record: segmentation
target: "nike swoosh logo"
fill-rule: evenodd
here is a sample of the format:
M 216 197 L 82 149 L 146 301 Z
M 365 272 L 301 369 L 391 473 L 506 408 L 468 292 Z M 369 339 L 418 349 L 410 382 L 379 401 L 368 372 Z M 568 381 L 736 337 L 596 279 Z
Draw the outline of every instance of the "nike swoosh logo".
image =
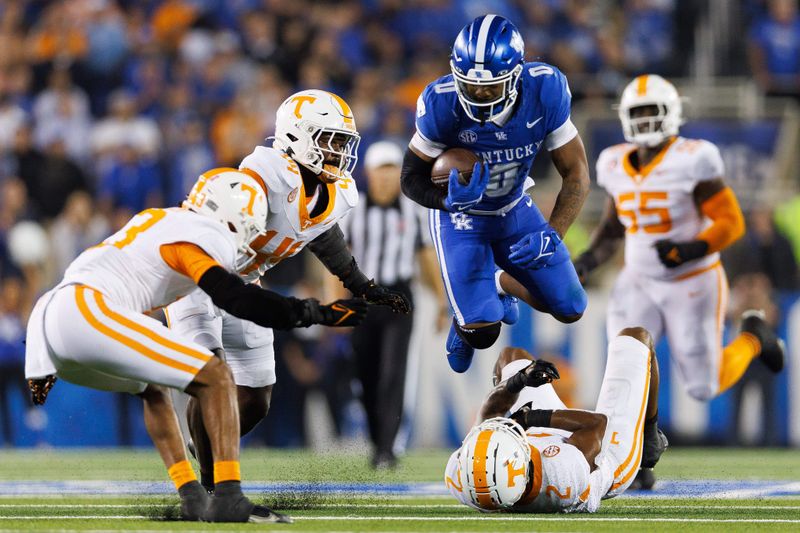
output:
M 526 122 L 526 127 L 529 129 L 535 126 L 538 122 L 542 120 L 543 117 L 539 117 L 539 118 L 532 122 Z
M 332 304 L 331 308 L 339 312 L 345 313 L 340 319 L 336 321 L 334 325 L 338 325 L 345 321 L 348 318 L 356 312 L 346 307 L 339 304 Z

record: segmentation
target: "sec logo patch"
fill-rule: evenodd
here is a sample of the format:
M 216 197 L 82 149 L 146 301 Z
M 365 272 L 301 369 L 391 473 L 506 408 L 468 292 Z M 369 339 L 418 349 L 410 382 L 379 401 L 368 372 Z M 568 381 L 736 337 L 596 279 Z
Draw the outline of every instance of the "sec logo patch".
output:
M 542 453 L 542 455 L 549 458 L 552 457 L 556 456 L 560 451 L 559 447 L 555 445 L 551 445 L 544 449 Z
M 477 140 L 477 135 L 474 131 L 470 130 L 461 130 L 458 135 L 459 140 L 464 143 L 469 144 L 475 143 Z

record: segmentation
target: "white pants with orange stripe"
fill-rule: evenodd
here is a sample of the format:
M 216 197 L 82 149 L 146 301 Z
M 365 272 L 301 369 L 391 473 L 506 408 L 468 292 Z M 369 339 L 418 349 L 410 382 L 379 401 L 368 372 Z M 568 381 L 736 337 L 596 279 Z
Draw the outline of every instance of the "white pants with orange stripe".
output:
M 718 263 L 713 267 L 685 278 L 671 281 L 653 279 L 642 275 L 626 267 L 622 271 L 616 281 L 609 300 L 607 324 L 608 339 L 614 338 L 624 327 L 640 326 L 648 329 L 656 343 L 665 333 L 669 344 L 671 358 L 678 368 L 687 392 L 697 400 L 709 400 L 715 396 L 719 387 L 719 370 L 722 352 L 722 335 L 728 296 L 728 282 L 723 268 Z
M 625 491 L 633 481 L 641 463 L 644 425 L 650 384 L 650 351 L 643 343 L 629 336 L 614 337 L 609 344 L 607 363 L 595 411 L 607 415 L 608 422 L 600 453 L 595 462 L 598 467 L 591 475 L 591 487 L 587 510 L 594 511 L 599 505 L 600 499 L 614 497 Z
M 165 311 L 170 329 L 211 350 L 219 348 L 224 349 L 226 362 L 230 367 L 237 385 L 249 387 L 262 387 L 276 383 L 275 361 L 273 343 L 274 338 L 272 330 L 233 316 L 216 307 L 204 291 L 197 289 L 185 297 L 168 306 Z
M 83 285 L 68 285 L 55 290 L 44 312 L 44 336 L 58 376 L 69 382 L 101 390 L 134 393 L 142 392 L 148 384 L 156 384 L 183 390 L 193 381 L 196 375 L 213 355 L 205 348 L 164 327 L 159 321 L 110 302 L 99 292 Z

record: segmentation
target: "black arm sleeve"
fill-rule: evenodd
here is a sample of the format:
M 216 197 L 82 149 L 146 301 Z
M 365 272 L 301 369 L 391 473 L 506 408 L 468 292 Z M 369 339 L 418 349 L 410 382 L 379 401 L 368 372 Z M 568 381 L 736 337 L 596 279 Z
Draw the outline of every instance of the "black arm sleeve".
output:
M 404 157 L 401 173 L 401 189 L 406 196 L 422 206 L 432 209 L 445 210 L 444 202 L 447 195 L 446 191 L 435 186 L 430 179 L 433 163 L 426 162 L 407 147 Z
M 239 318 L 253 322 L 263 327 L 279 329 L 288 329 L 299 326 L 305 318 L 305 301 L 290 297 L 284 297 L 277 293 L 263 289 L 255 285 L 246 283 L 237 275 L 230 273 L 220 266 L 214 266 L 207 270 L 199 280 L 198 286 L 210 296 L 215 305 Z
M 307 245 L 309 249 L 323 264 L 327 270 L 339 278 L 345 287 L 356 295 L 360 295 L 358 289 L 368 284 L 369 280 L 364 273 L 360 270 L 345 241 L 343 233 L 337 223 L 330 229 L 318 236 Z

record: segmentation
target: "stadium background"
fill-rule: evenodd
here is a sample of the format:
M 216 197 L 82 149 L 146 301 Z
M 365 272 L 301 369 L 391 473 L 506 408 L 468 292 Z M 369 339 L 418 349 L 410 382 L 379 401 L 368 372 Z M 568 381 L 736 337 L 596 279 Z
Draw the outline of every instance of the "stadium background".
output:
M 601 149 L 622 139 L 611 105 L 624 83 L 637 73 L 654 72 L 672 78 L 688 98 L 686 135 L 702 137 L 721 145 L 728 176 L 748 214 L 748 234 L 726 260 L 732 287 L 730 317 L 736 317 L 745 301 L 775 302 L 772 313 L 790 347 L 787 370 L 775 379 L 754 366 L 742 386 L 706 406 L 688 400 L 672 372 L 662 371 L 661 417 L 673 442 L 800 446 L 800 319 L 796 257 L 800 257 L 800 198 L 798 191 L 800 64 L 800 23 L 795 0 L 698 2 L 675 0 L 348 0 L 338 1 L 274 0 L 0 1 L 0 422 L 5 446 L 89 446 L 148 445 L 138 400 L 58 383 L 45 409 L 32 409 L 24 393 L 22 375 L 24 324 L 32 302 L 81 250 L 101 240 L 144 207 L 178 204 L 201 170 L 237 162 L 272 132 L 275 109 L 291 91 L 312 87 L 336 91 L 352 105 L 364 149 L 377 139 L 391 139 L 404 146 L 413 132 L 413 112 L 417 95 L 428 82 L 447 72 L 449 47 L 458 30 L 473 17 L 489 11 L 510 17 L 522 30 L 528 58 L 551 62 L 567 73 L 574 97 L 573 118 L 586 143 L 591 162 Z M 364 425 L 348 366 L 347 342 L 342 336 L 313 329 L 277 338 L 278 382 L 269 418 L 248 438 L 248 445 L 332 447 L 360 444 Z M 472 419 L 478 395 L 490 387 L 488 376 L 496 351 L 480 352 L 466 376 L 452 375 L 441 352 L 445 338 L 433 331 L 434 311 L 430 295 L 420 294 L 420 310 L 411 349 L 404 432 L 398 446 L 442 447 L 457 444 Z M 567 327 L 530 312 L 501 339 L 564 362 L 565 386 L 574 406 L 588 407 L 596 396 L 604 362 L 604 312 L 609 286 L 620 260 L 592 279 L 587 316 Z M 320 294 L 322 273 L 316 260 L 303 253 L 267 276 L 267 284 L 282 291 Z M 573 252 L 580 252 L 598 218 L 604 198 L 595 189 L 567 240 Z M 544 155 L 535 165 L 533 199 L 547 212 L 560 185 Z M 670 365 L 663 345 L 659 353 L 664 370 Z

